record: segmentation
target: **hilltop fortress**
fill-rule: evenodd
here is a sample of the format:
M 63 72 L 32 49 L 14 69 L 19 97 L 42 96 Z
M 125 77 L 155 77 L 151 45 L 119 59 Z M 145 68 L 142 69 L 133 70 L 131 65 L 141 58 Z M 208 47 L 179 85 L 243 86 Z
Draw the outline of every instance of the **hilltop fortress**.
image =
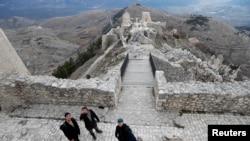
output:
M 126 54 L 128 54 L 124 62 L 119 63 L 118 69 L 109 71 L 105 80 L 98 78 L 71 80 L 63 79 L 59 79 L 49 76 L 31 76 L 2 31 L 0 31 L 2 53 L 0 75 L 0 106 L 2 111 L 9 112 L 13 111 L 18 107 L 27 107 L 33 104 L 76 105 L 101 106 L 114 107 L 118 106 L 118 101 L 123 84 L 122 78 L 124 71 L 126 74 L 126 66 L 130 59 L 143 59 L 147 58 L 151 65 L 152 70 L 150 70 L 154 76 L 152 86 L 154 93 L 155 109 L 160 110 L 175 110 L 179 111 L 183 110 L 194 111 L 239 113 L 250 114 L 250 81 L 239 82 L 233 81 L 237 74 L 238 69 L 223 65 L 222 63 L 223 57 L 217 57 L 213 56 L 209 62 L 203 61 L 192 54 L 189 51 L 163 44 L 162 49 L 155 49 L 156 37 L 161 34 L 160 26 L 162 27 L 167 23 L 153 22 L 149 12 L 143 12 L 140 20 L 136 18 L 132 20 L 129 13 L 126 11 L 122 17 L 122 23 L 121 27 L 111 29 L 109 33 L 103 35 L 102 46 L 103 49 L 114 47 L 126 48 Z M 121 42 L 122 47 L 118 46 Z
M 168 30 L 166 22 L 153 22 L 149 12 L 142 12 L 141 18 L 131 16 L 129 12 L 124 12 L 120 26 L 112 29 L 106 34 L 102 36 L 102 49 L 105 51 L 88 68 L 79 79 L 75 80 L 67 79 L 60 79 L 50 76 L 34 76 L 30 74 L 22 61 L 12 46 L 2 30 L 0 30 L 0 42 L 1 48 L 0 59 L 0 116 L 2 120 L 0 124 L 3 127 L 0 133 L 0 140 L 7 141 L 38 140 L 46 140 L 50 141 L 59 140 L 67 140 L 59 128 L 59 125 L 63 123 L 63 112 L 70 112 L 77 120 L 82 106 L 87 106 L 95 110 L 101 121 L 99 124 L 101 129 L 104 129 L 104 134 L 98 134 L 96 138 L 104 141 L 117 140 L 114 136 L 114 128 L 117 124 L 117 118 L 122 117 L 128 123 L 138 139 L 145 141 L 198 141 L 207 139 L 207 125 L 216 124 L 249 124 L 250 115 L 250 81 L 234 81 L 240 68 L 234 65 L 223 65 L 223 55 L 213 55 L 206 60 L 200 58 L 194 54 L 187 48 L 183 49 L 179 43 L 178 35 L 179 31 L 175 29 Z M 79 121 L 79 126 L 81 126 L 80 140 L 92 140 L 87 130 L 81 127 L 85 126 Z M 199 42 L 195 37 L 184 40 L 193 44 Z M 167 41 L 167 38 L 173 39 L 172 44 Z M 90 75 L 91 79 L 85 79 L 86 74 Z

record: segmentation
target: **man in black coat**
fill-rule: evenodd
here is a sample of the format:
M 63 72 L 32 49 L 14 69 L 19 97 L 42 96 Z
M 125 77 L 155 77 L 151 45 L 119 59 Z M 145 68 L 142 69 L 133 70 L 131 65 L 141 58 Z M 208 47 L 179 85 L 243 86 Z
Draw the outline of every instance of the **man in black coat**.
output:
M 78 125 L 75 119 L 71 117 L 71 114 L 69 113 L 65 113 L 65 121 L 60 127 L 60 128 L 63 132 L 66 137 L 67 137 L 69 141 L 80 141 L 78 137 L 79 134 L 80 136 L 80 130 Z
M 96 137 L 93 131 L 93 129 L 95 129 L 97 133 L 102 133 L 102 129 L 101 131 L 97 126 L 97 122 L 99 122 L 100 121 L 98 117 L 93 110 L 86 108 L 88 107 L 83 107 L 82 110 L 82 114 L 80 116 L 80 120 L 83 120 L 85 124 L 86 129 L 87 129 L 92 136 L 95 141 L 96 139 Z
M 119 141 L 136 141 L 136 139 L 130 128 L 127 124 L 123 123 L 123 119 L 121 118 L 120 118 L 116 121 L 118 121 L 118 124 L 116 128 L 115 134 L 116 138 L 118 138 Z

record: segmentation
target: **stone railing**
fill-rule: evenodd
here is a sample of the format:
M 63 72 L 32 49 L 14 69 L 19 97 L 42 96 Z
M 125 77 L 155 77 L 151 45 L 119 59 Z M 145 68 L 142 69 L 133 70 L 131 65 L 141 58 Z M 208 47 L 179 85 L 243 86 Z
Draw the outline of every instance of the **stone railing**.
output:
M 60 79 L 48 76 L 29 76 L 11 75 L 7 75 L 0 72 L 0 87 L 1 91 L 0 96 L 0 108 L 4 111 L 11 111 L 20 106 L 24 107 L 31 104 L 45 104 L 68 105 L 79 105 L 98 106 L 102 106 L 115 107 L 117 104 L 117 98 L 121 88 L 121 79 L 119 71 L 114 72 L 108 81 L 104 81 L 99 79 L 80 79 L 76 80 Z
M 151 53 L 150 52 L 149 59 L 150 63 L 152 72 L 154 77 L 155 77 L 156 67 L 156 66 L 152 57 Z
M 172 82 L 170 83 L 166 81 L 163 71 L 156 71 L 155 82 L 154 87 L 154 91 L 156 99 L 156 110 L 176 110 L 180 111 L 201 112 L 206 112 L 211 113 L 209 112 L 222 113 L 227 112 L 229 113 L 250 114 L 250 81 L 239 82 L 225 83 L 219 83 L 221 82 L 213 83 L 205 83 L 196 81 L 184 82 Z
M 120 71 L 121 76 L 122 78 L 124 74 L 129 60 L 129 54 L 127 54 L 126 57 L 123 62 L 121 66 Z

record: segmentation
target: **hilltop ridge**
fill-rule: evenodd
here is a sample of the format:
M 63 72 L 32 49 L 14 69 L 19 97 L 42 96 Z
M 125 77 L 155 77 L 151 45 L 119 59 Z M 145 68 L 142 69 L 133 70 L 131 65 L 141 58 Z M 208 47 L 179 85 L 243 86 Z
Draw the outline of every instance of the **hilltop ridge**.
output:
M 51 74 L 51 67 L 53 62 L 53 68 L 61 64 L 70 57 L 76 55 L 77 50 L 82 51 L 94 40 L 99 37 L 104 33 L 109 31 L 112 27 L 116 27 L 121 25 L 122 14 L 126 11 L 130 13 L 132 18 L 141 18 L 141 12 L 150 12 L 153 21 L 157 22 L 158 21 L 165 23 L 164 28 L 156 28 L 156 30 L 161 30 L 157 36 L 157 43 L 161 44 L 162 42 L 166 42 L 172 46 L 176 46 L 186 48 L 190 50 L 195 54 L 205 60 L 209 59 L 212 54 L 224 54 L 225 63 L 232 64 L 241 65 L 241 69 L 240 74 L 250 77 L 250 75 L 247 71 L 249 67 L 249 57 L 248 52 L 243 51 L 249 48 L 249 38 L 238 30 L 223 21 L 212 18 L 213 17 L 201 16 L 200 18 L 208 19 L 204 25 L 200 25 L 196 22 L 200 19 L 198 15 L 177 15 L 168 13 L 164 11 L 155 9 L 136 3 L 122 9 L 108 10 L 95 10 L 84 12 L 80 14 L 72 16 L 60 17 L 39 21 L 28 21 L 26 27 L 25 24 L 18 26 L 18 24 L 10 23 L 18 27 L 5 29 L 6 34 L 11 42 L 17 50 L 26 65 L 27 64 L 27 60 L 26 56 L 31 56 L 28 54 L 38 54 L 39 57 L 33 58 L 34 62 L 39 58 L 39 61 L 44 64 L 51 64 L 43 66 L 30 62 L 28 67 L 31 73 L 34 73 L 34 69 L 36 74 Z M 49 62 L 44 55 L 49 53 L 38 53 L 41 52 L 49 52 L 49 48 L 38 47 L 42 45 L 32 44 L 24 44 L 26 39 L 31 39 L 31 35 L 34 40 L 41 38 L 39 37 L 44 35 L 51 40 L 56 40 L 57 42 L 52 41 L 54 45 L 50 44 L 48 47 L 56 46 L 60 50 L 60 46 L 66 46 L 67 50 L 66 52 L 62 50 L 59 54 L 61 59 L 56 59 L 59 57 L 54 57 L 55 61 L 48 63 Z M 196 38 L 199 42 L 195 44 L 189 43 L 189 38 Z M 177 32 L 181 39 L 176 40 L 173 36 L 173 31 L 177 31 Z M 16 23 L 20 23 L 23 19 L 17 18 Z M 41 43 L 46 44 L 47 40 L 40 40 Z M 188 24 L 187 21 L 193 19 L 194 22 Z M 26 47 L 32 47 L 32 51 Z M 42 27 L 38 29 L 32 27 Z M 49 71 L 43 71 L 49 69 Z

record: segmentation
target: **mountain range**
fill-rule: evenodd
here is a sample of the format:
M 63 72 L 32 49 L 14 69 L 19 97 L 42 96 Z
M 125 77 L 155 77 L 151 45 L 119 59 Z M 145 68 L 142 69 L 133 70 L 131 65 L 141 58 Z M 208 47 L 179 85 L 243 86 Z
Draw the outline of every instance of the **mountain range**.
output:
M 112 27 L 116 27 L 121 24 L 121 16 L 126 10 L 130 13 L 132 18 L 141 17 L 141 14 L 144 10 L 150 12 L 153 21 L 160 21 L 167 24 L 163 29 L 157 29 L 163 33 L 158 36 L 159 43 L 166 42 L 173 46 L 175 44 L 172 33 L 172 29 L 177 29 L 183 39 L 179 40 L 178 46 L 183 47 L 189 50 L 200 58 L 207 59 L 198 51 L 201 50 L 210 54 L 223 53 L 225 58 L 225 63 L 241 64 L 242 75 L 250 78 L 249 67 L 250 69 L 249 55 L 248 50 L 250 42 L 250 39 L 248 34 L 243 31 L 248 27 L 238 30 L 223 21 L 211 17 L 198 15 L 198 18 L 188 14 L 177 15 L 169 13 L 163 10 L 156 9 L 139 4 L 133 4 L 120 9 L 104 10 L 89 10 L 75 15 L 69 16 L 56 17 L 40 20 L 30 19 L 19 17 L 15 17 L 8 19 L 0 19 L 0 27 L 4 28 L 5 33 L 31 73 L 35 75 L 40 74 L 51 74 L 54 68 L 60 65 L 69 58 L 77 56 L 77 52 L 81 52 L 85 50 L 88 45 L 107 31 Z M 189 43 L 187 39 L 191 37 L 196 37 L 201 42 L 197 47 Z M 204 19 L 210 22 L 204 23 Z M 110 21 L 112 21 L 113 26 L 111 26 Z M 190 24 L 186 24 L 188 20 Z M 199 20 L 203 21 L 201 24 Z
M 0 0 L 0 18 L 9 18 L 15 16 L 24 17 L 34 19 L 45 19 L 58 16 L 63 16 L 72 15 L 80 13 L 84 11 L 96 9 L 107 9 L 122 8 L 133 3 L 140 3 L 144 5 L 174 13 L 183 14 L 181 13 L 196 14 L 200 14 L 214 17 L 221 18 L 225 21 L 237 26 L 250 26 L 250 1 L 246 0 L 190 0 L 153 0 L 155 1 L 147 0 L 120 0 L 119 2 L 116 0 L 10 0 Z

